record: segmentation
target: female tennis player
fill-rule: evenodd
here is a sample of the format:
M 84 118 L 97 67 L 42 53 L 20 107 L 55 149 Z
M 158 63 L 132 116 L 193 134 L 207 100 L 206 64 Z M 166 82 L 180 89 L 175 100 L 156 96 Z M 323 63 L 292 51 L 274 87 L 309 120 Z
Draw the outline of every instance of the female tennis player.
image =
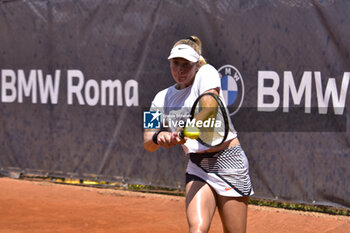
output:
M 222 222 L 224 232 L 246 232 L 248 199 L 253 192 L 249 174 L 249 167 L 247 158 L 240 144 L 235 130 L 229 118 L 229 130 L 226 140 L 218 146 L 208 147 L 202 144 L 197 140 L 179 136 L 179 127 L 170 124 L 167 129 L 155 130 L 147 129 L 144 133 L 144 148 L 149 151 L 154 151 L 161 147 L 168 148 L 180 144 L 189 158 L 186 173 L 186 211 L 189 228 L 189 232 L 208 232 L 217 206 Z M 197 98 L 204 93 L 212 93 L 222 98 L 220 77 L 216 69 L 205 61 L 201 54 L 201 42 L 198 37 L 193 36 L 180 40 L 174 44 L 169 57 L 171 74 L 176 83 L 165 90 L 158 92 L 151 104 L 151 111 L 159 110 L 167 120 L 177 120 L 185 118 Z

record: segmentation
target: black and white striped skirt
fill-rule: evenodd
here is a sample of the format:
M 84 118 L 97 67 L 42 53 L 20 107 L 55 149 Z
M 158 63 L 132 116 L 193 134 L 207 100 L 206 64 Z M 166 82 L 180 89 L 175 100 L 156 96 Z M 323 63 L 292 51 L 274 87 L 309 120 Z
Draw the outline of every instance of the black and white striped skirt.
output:
M 219 195 L 236 197 L 253 195 L 254 194 L 249 174 L 249 166 L 247 158 L 243 150 L 240 145 L 238 145 L 219 152 L 209 153 L 189 153 L 189 160 L 186 172 L 186 182 L 197 179 L 202 180 L 207 183 L 213 188 L 214 188 Z

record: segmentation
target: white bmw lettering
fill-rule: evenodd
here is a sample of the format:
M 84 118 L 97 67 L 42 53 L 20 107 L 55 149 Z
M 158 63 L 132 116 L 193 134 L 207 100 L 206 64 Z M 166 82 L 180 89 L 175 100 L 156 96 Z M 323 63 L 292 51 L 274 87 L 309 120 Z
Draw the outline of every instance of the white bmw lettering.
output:
M 119 79 L 111 80 L 98 80 L 92 79 L 86 80 L 82 71 L 78 70 L 67 70 L 67 103 L 70 105 L 74 104 L 94 106 L 99 104 L 103 106 L 105 105 L 112 106 L 139 106 L 139 100 L 138 81 L 131 79 L 126 81 L 124 85 Z M 22 103 L 26 100 L 34 104 L 38 103 L 43 104 L 58 104 L 60 91 L 61 70 L 55 70 L 54 75 L 50 74 L 46 74 L 41 70 L 32 69 L 27 72 L 22 69 L 17 70 L 7 69 L 2 69 L 0 82 L 1 88 L 1 102 L 6 103 L 13 103 L 15 102 Z
M 316 99 L 319 114 L 327 114 L 330 103 L 330 98 L 332 97 L 333 110 L 335 115 L 341 115 L 344 113 L 346 98 L 348 90 L 350 78 L 350 72 L 344 72 L 339 91 L 338 91 L 335 78 L 329 78 L 324 89 L 322 85 L 321 72 L 317 71 L 313 72 L 309 71 L 305 71 L 302 76 L 298 89 L 295 84 L 293 75 L 291 71 L 285 71 L 283 75 L 283 98 L 282 107 L 284 112 L 289 112 L 290 101 L 289 97 L 291 96 L 292 100 L 295 105 L 300 105 L 304 96 L 304 113 L 311 113 L 312 99 L 312 87 L 314 87 L 314 91 L 316 91 Z M 277 72 L 273 71 L 258 71 L 257 110 L 261 112 L 269 112 L 276 111 L 279 106 L 280 108 L 280 95 L 278 91 L 280 84 L 280 78 Z M 316 85 L 312 86 L 312 76 Z
M 50 103 L 54 104 L 58 104 L 59 89 L 60 77 L 61 73 L 59 69 L 55 71 L 54 81 L 52 75 L 48 74 L 44 77 L 43 70 L 30 70 L 26 78 L 25 70 L 18 70 L 17 73 L 13 70 L 6 69 L 1 71 L 1 101 L 7 103 L 16 102 L 17 99 L 18 103 L 23 103 L 25 97 L 31 97 L 31 103 L 38 103 L 38 95 L 40 96 L 39 100 L 41 104 L 47 104 L 51 99 Z

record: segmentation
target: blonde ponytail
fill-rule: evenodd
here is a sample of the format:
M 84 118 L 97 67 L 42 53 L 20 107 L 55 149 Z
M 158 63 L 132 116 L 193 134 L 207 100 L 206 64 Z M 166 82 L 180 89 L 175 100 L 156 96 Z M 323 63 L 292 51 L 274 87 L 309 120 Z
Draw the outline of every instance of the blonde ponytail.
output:
M 200 40 L 197 36 L 191 36 L 186 39 L 182 39 L 175 43 L 173 47 L 174 47 L 180 44 L 185 44 L 191 46 L 200 56 L 199 61 L 199 65 L 201 66 L 207 64 L 206 60 L 205 59 L 202 55 L 202 44 Z

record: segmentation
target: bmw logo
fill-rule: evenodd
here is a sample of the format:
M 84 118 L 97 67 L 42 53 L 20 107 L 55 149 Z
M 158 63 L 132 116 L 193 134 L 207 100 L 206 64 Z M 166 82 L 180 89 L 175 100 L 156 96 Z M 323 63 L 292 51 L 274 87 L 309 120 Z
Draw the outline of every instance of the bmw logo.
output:
M 223 93 L 224 99 L 227 106 L 229 112 L 231 116 L 238 112 L 243 102 L 244 96 L 244 83 L 241 75 L 239 71 L 234 66 L 230 65 L 224 65 L 218 69 L 221 79 L 221 86 Z

